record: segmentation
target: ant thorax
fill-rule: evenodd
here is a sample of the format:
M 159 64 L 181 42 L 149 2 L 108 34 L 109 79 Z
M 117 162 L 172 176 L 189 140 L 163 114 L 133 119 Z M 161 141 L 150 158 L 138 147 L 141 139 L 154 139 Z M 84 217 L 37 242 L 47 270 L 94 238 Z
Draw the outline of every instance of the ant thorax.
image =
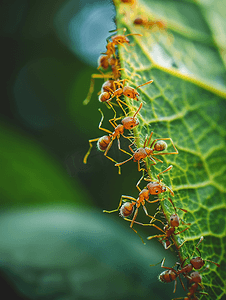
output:
M 156 182 L 151 182 L 147 184 L 147 187 L 151 195 L 156 195 L 161 193 L 166 192 L 166 187 L 161 185 L 160 183 Z
M 116 136 L 120 135 L 124 133 L 124 126 L 121 124 L 119 124 L 114 130 L 114 131 L 112 135 L 112 136 Z
M 143 202 L 141 201 L 145 200 L 148 200 L 149 198 L 149 196 L 150 194 L 148 189 L 143 189 L 139 194 L 139 199 L 138 197 L 139 201 Z
M 121 120 L 123 121 L 121 121 L 125 129 L 129 130 L 133 128 L 138 125 L 139 125 L 139 122 L 137 118 L 131 117 L 125 117 L 125 118 Z
M 161 140 L 160 140 L 156 142 L 153 149 L 155 151 L 162 151 L 167 149 L 167 143 L 165 141 Z

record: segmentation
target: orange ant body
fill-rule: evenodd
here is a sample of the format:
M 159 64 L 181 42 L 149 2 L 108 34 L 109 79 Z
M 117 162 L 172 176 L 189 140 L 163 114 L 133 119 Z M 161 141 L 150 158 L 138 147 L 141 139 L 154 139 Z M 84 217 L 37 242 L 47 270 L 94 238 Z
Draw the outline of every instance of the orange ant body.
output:
M 145 187 L 142 191 L 139 187 L 139 184 L 142 179 L 142 178 L 139 180 L 136 186 L 139 191 L 139 195 L 137 199 L 134 199 L 136 198 L 130 196 L 122 195 L 117 209 L 111 211 L 107 211 L 105 210 L 102 212 L 110 213 L 115 212 L 119 210 L 120 212 L 120 216 L 124 218 L 127 221 L 131 222 L 130 226 L 137 234 L 137 232 L 133 227 L 134 222 L 139 224 L 141 225 L 145 225 L 143 224 L 135 221 L 138 214 L 138 210 L 141 204 L 145 213 L 145 214 L 154 220 L 156 220 L 156 218 L 148 214 L 147 209 L 145 205 L 145 200 L 149 203 L 156 203 L 156 202 L 164 200 L 164 199 L 161 200 L 159 199 L 151 201 L 149 200 L 149 196 L 152 195 L 156 195 L 161 193 L 166 192 L 166 188 L 167 188 L 172 192 L 170 189 L 162 184 L 161 183 L 159 175 L 170 170 L 172 167 L 172 165 L 165 170 L 159 173 L 157 176 L 159 178 L 159 182 L 155 184 L 157 185 L 155 187 L 153 190 L 153 186 L 149 185 L 151 184 L 150 182 L 147 186 L 147 190 Z M 132 220 L 125 218 L 132 214 L 134 210 L 134 207 L 136 207 L 135 213 L 134 214 Z M 125 202 L 122 206 L 123 199 L 127 199 L 131 201 L 132 202 Z M 164 224 L 163 222 L 159 220 L 162 224 Z
M 169 197 L 168 199 L 174 207 L 175 213 L 170 216 L 170 220 L 168 224 L 164 226 L 163 230 L 154 224 L 150 224 L 150 226 L 153 226 L 163 232 L 163 234 L 151 236 L 146 239 L 150 240 L 154 238 L 162 238 L 160 242 L 163 243 L 164 239 L 165 241 L 165 246 L 164 244 L 165 249 L 169 249 L 172 245 L 172 244 L 169 239 L 171 236 L 180 234 L 190 228 L 188 227 L 186 228 L 181 231 L 175 233 L 176 227 L 179 227 L 180 221 L 181 220 L 183 225 L 192 225 L 189 223 L 186 224 L 182 219 L 180 219 L 176 212 L 176 208 L 173 203 L 173 202 Z M 186 213 L 188 211 L 181 208 L 178 208 Z M 183 241 L 183 243 L 176 249 L 179 249 L 184 243 Z
M 124 34 L 126 30 L 124 27 L 122 35 L 115 35 L 111 36 L 112 41 L 107 40 L 106 52 L 101 55 L 98 60 L 98 69 L 108 70 L 109 66 L 110 66 L 112 70 L 112 73 L 104 74 L 92 74 L 91 79 L 91 81 L 89 91 L 86 98 L 83 102 L 84 106 L 88 104 L 91 98 L 92 94 L 94 90 L 94 79 L 97 78 L 107 78 L 107 79 L 111 78 L 115 80 L 119 79 L 121 75 L 120 70 L 121 70 L 120 65 L 119 59 L 116 56 L 116 50 L 115 46 L 121 45 L 124 46 L 124 44 L 130 44 L 130 42 L 128 38 L 128 36 L 135 36 L 133 35 L 143 36 L 140 34 L 133 34 L 133 33 L 125 35 L 126 34 Z
M 194 253 L 193 251 L 192 258 L 190 259 L 190 263 L 184 266 L 183 267 L 185 260 L 186 262 L 187 258 L 185 258 L 181 265 L 182 269 L 178 271 L 179 274 L 182 273 L 186 276 L 186 274 L 187 274 L 193 270 L 193 268 L 197 270 L 198 270 L 204 266 L 205 262 L 206 261 L 210 262 L 214 264 L 218 267 L 220 267 L 220 265 L 219 264 L 209 260 L 204 260 L 201 258 L 201 254 L 199 248 L 198 250 L 198 246 L 203 240 L 204 239 L 203 236 L 202 236 L 199 241 L 195 248 L 199 253 L 200 256 L 198 257 L 193 257 Z
M 136 25 L 141 25 L 146 27 L 147 28 L 151 28 L 156 26 L 157 27 L 161 30 L 165 30 L 166 28 L 167 27 L 165 22 L 161 20 L 157 20 L 155 21 L 153 20 L 151 21 L 147 19 L 141 17 L 137 17 L 134 21 L 133 23 Z
M 185 288 L 183 283 L 180 277 L 180 275 L 175 269 L 168 267 L 166 267 L 164 266 L 165 258 L 164 258 L 161 265 L 162 268 L 167 269 L 166 271 L 162 272 L 159 276 L 159 280 L 165 283 L 169 283 L 175 281 L 174 286 L 173 294 L 174 293 L 176 292 L 177 281 L 177 277 L 178 277 L 184 290 L 185 290 Z
M 195 294 L 197 292 L 204 295 L 208 295 L 207 293 L 199 291 L 197 291 L 197 290 L 200 285 L 202 289 L 204 288 L 201 283 L 202 281 L 202 277 L 199 272 L 195 271 L 188 276 L 185 276 L 188 278 L 190 285 L 188 288 L 189 292 L 188 292 L 186 297 L 182 297 L 172 299 L 174 300 L 178 300 L 180 299 L 187 300 L 198 300 L 198 299 Z
M 118 124 L 114 121 L 121 119 L 121 117 L 117 118 L 111 119 L 109 121 L 114 128 L 114 131 L 112 132 L 106 129 L 101 127 L 103 122 L 104 116 L 101 110 L 99 109 L 102 115 L 102 117 L 98 128 L 110 134 L 107 137 L 106 135 L 99 138 L 89 140 L 90 147 L 84 158 L 83 162 L 86 164 L 89 155 L 92 147 L 92 143 L 97 141 L 97 146 L 100 151 L 104 151 L 104 155 L 109 159 L 114 162 L 116 162 L 111 157 L 107 156 L 107 154 L 111 147 L 113 142 L 117 137 L 118 141 L 118 146 L 119 150 L 123 152 L 128 154 L 125 150 L 121 149 L 120 145 L 120 141 L 119 139 L 121 135 L 125 138 L 131 139 L 130 138 L 132 137 L 128 137 L 124 136 L 124 129 L 130 130 L 139 124 L 139 122 L 136 117 L 142 106 L 142 102 L 139 107 L 135 113 L 132 117 L 126 117 L 121 120 L 122 124 L 116 125 Z M 120 173 L 120 167 L 119 169 L 119 175 Z
M 150 149 L 148 146 L 151 140 L 151 138 L 153 134 L 153 132 L 151 132 L 150 136 L 147 143 L 147 136 L 146 138 L 143 147 L 139 148 L 134 152 L 132 148 L 130 147 L 134 144 L 135 140 L 131 145 L 130 143 L 129 148 L 133 154 L 130 158 L 123 162 L 121 162 L 114 165 L 116 166 L 120 166 L 125 163 L 133 159 L 134 162 L 138 162 L 138 171 L 139 171 L 143 170 L 140 167 L 140 162 L 141 160 L 145 162 L 143 159 L 147 157 L 154 162 L 152 165 L 156 165 L 155 159 L 159 161 L 163 163 L 164 162 L 156 158 L 154 159 L 153 156 L 160 155 L 178 154 L 179 153 L 174 144 L 171 138 L 159 138 L 154 140 L 150 146 Z M 164 140 L 170 140 L 175 150 L 175 152 L 161 153 L 154 153 L 154 151 L 158 151 L 156 152 L 162 151 L 167 149 L 167 144 Z
M 138 94 L 137 89 L 138 88 L 140 88 L 140 87 L 153 82 L 153 80 L 151 80 L 141 85 L 140 85 L 136 88 L 133 88 L 129 86 L 124 86 L 125 84 L 126 79 L 124 79 L 122 84 L 120 80 L 119 81 L 109 80 L 104 83 L 102 87 L 102 92 L 99 96 L 99 101 L 101 102 L 105 102 L 109 104 L 115 113 L 114 117 L 116 117 L 116 113 L 110 102 L 112 98 L 116 97 L 116 100 L 119 105 L 125 114 L 126 114 L 125 110 L 124 109 L 121 104 L 121 103 L 127 106 L 129 106 L 124 102 L 119 98 L 119 97 L 123 95 L 138 101 L 139 92 Z M 120 88 L 116 88 L 116 85 L 120 86 L 118 87 Z

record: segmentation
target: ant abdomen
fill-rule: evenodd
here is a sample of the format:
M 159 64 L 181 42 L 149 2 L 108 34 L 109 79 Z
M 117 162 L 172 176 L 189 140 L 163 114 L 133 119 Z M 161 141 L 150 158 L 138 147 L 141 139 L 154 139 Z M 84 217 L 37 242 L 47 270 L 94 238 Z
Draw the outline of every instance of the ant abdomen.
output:
M 97 141 L 97 146 L 98 150 L 103 151 L 105 151 L 110 143 L 111 142 L 111 138 L 108 136 L 106 135 L 102 137 Z
M 102 92 L 99 96 L 99 101 L 101 102 L 105 102 L 110 99 L 111 96 L 109 92 L 105 91 L 107 92 Z
M 119 215 L 120 213 L 120 216 L 124 218 L 129 216 L 133 213 L 134 209 L 134 204 L 130 202 L 126 202 L 121 206 L 120 210 Z
M 114 89 L 114 80 L 108 80 L 103 83 L 105 84 L 103 84 L 101 89 L 102 93 L 104 92 L 108 92 Z
M 177 274 L 171 270 L 167 270 L 163 272 L 159 275 L 159 280 L 165 283 L 169 283 L 175 280 L 177 276 Z
M 154 146 L 154 150 L 157 151 L 162 151 L 167 149 L 167 143 L 165 141 L 161 140 L 160 140 L 156 142 Z

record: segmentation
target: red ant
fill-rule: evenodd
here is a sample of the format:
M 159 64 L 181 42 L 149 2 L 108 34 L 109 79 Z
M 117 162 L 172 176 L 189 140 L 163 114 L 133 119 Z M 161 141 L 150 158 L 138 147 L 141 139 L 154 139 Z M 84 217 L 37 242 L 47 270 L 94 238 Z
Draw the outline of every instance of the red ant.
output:
M 134 21 L 133 23 L 136 25 L 142 25 L 146 27 L 147 28 L 153 27 L 155 26 L 159 28 L 160 29 L 165 30 L 166 28 L 167 27 L 165 22 L 161 20 L 159 20 L 153 21 L 155 20 L 150 21 L 147 19 L 141 17 L 137 17 Z
M 179 153 L 174 144 L 171 138 L 159 138 L 154 140 L 150 146 L 150 149 L 148 146 L 151 140 L 151 138 L 153 134 L 153 132 L 151 132 L 150 136 L 147 143 L 147 136 L 146 138 L 143 147 L 139 148 L 134 152 L 132 148 L 131 147 L 134 143 L 135 141 L 131 144 L 129 146 L 130 149 L 133 154 L 130 158 L 123 162 L 121 162 L 114 165 L 116 166 L 120 166 L 125 163 L 133 159 L 134 162 L 138 161 L 138 171 L 141 171 L 140 164 L 140 160 L 144 161 L 144 158 L 149 157 L 149 159 L 153 161 L 155 163 L 151 164 L 153 165 L 157 164 L 155 160 L 156 159 L 162 163 L 164 162 L 156 158 L 154 160 L 153 156 L 162 155 L 177 154 Z M 164 140 L 170 140 L 175 150 L 175 152 L 161 153 L 154 153 L 154 151 L 162 151 L 167 149 L 167 144 Z
M 99 109 L 102 115 L 101 121 L 100 122 L 98 128 L 110 134 L 107 137 L 106 135 L 99 138 L 89 140 L 89 143 L 90 147 L 84 158 L 83 162 L 86 164 L 87 163 L 87 159 L 90 153 L 92 147 L 92 143 L 97 141 L 97 145 L 99 150 L 101 151 L 105 151 L 104 154 L 107 158 L 116 163 L 117 162 L 107 155 L 107 154 L 111 147 L 113 142 L 117 137 L 118 141 L 118 146 L 119 150 L 127 154 L 128 154 L 125 150 L 121 149 L 120 145 L 120 141 L 119 139 L 121 134 L 124 138 L 126 138 L 130 139 L 132 137 L 128 137 L 124 136 L 124 129 L 130 130 L 139 124 L 139 122 L 136 117 L 142 106 L 142 102 L 139 107 L 133 116 L 134 117 L 126 117 L 121 120 L 122 124 L 116 125 L 118 124 L 114 121 L 121 119 L 121 117 L 117 118 L 114 118 L 109 120 L 110 124 L 114 127 L 114 131 L 112 132 L 106 129 L 101 127 L 103 122 L 104 116 L 101 110 Z M 120 166 L 119 169 L 119 174 L 121 174 L 120 170 Z
M 184 290 L 185 290 L 184 284 L 183 283 L 180 277 L 180 275 L 174 268 L 166 267 L 164 266 L 165 258 L 164 258 L 161 265 L 162 268 L 167 269 L 166 271 L 162 272 L 159 276 L 159 280 L 165 283 L 169 283 L 175 281 L 174 284 L 174 288 L 173 293 L 177 292 L 176 291 L 177 281 L 177 277 L 179 277 L 179 279 Z
M 195 248 L 199 253 L 200 256 L 198 257 L 193 257 L 195 250 L 192 255 L 192 259 L 190 259 L 190 263 L 184 266 L 183 266 L 185 262 L 188 258 L 188 257 L 184 259 L 181 265 L 181 270 L 178 271 L 179 274 L 182 273 L 185 275 L 192 271 L 194 267 L 194 269 L 198 270 L 204 266 L 205 262 L 206 261 L 210 262 L 214 264 L 218 267 L 220 267 L 220 265 L 219 264 L 209 260 L 203 260 L 201 257 L 201 253 L 199 249 L 198 250 L 198 246 L 203 240 L 204 239 L 203 236 L 202 236 L 197 244 Z
M 190 228 L 188 227 L 179 232 L 175 232 L 176 227 L 178 227 L 181 220 L 183 225 L 190 225 L 192 224 L 188 223 L 187 224 L 181 219 L 180 219 L 176 212 L 176 208 L 171 198 L 168 198 L 168 199 L 174 207 L 175 213 L 170 216 L 170 220 L 167 225 L 163 228 L 163 230 L 154 224 L 150 224 L 150 226 L 153 226 L 159 230 L 163 232 L 163 234 L 151 236 L 146 239 L 150 240 L 154 238 L 162 238 L 161 240 L 161 244 L 165 239 L 165 246 L 164 244 L 165 249 L 169 249 L 172 245 L 172 244 L 169 239 L 171 236 L 180 234 Z M 181 208 L 178 208 L 186 213 L 188 211 Z M 179 249 L 184 243 L 184 242 L 179 246 L 176 248 Z
M 138 86 L 135 88 L 133 88 L 129 86 L 123 86 L 125 85 L 125 81 L 129 81 L 126 79 L 123 80 L 116 81 L 108 80 L 107 83 L 104 83 L 104 91 L 100 94 L 99 99 L 100 102 L 107 102 L 111 107 L 114 111 L 115 113 L 114 117 L 116 117 L 116 113 L 112 106 L 109 102 L 113 99 L 112 98 L 116 97 L 116 100 L 123 111 L 126 115 L 126 113 L 121 104 L 121 103 L 127 106 L 129 106 L 119 98 L 122 95 L 126 96 L 130 98 L 138 101 L 138 98 L 139 94 L 136 90 L 142 86 L 143 86 L 153 82 L 153 80 L 151 80 L 143 84 Z M 117 89 L 116 90 L 116 85 L 121 86 Z M 123 81 L 123 83 L 120 82 Z
M 190 284 L 191 284 L 188 288 L 189 292 L 188 292 L 186 297 L 182 297 L 171 299 L 173 300 L 177 300 L 181 299 L 186 300 L 198 300 L 198 299 L 195 294 L 197 292 L 204 295 L 208 295 L 207 293 L 199 291 L 197 291 L 197 290 L 200 285 L 203 290 L 204 288 L 201 283 L 202 281 L 202 277 L 199 272 L 195 271 L 196 272 L 192 272 L 189 276 L 185 276 L 188 278 Z
M 162 184 L 159 175 L 170 170 L 172 167 L 172 165 L 165 170 L 161 172 L 157 175 L 159 182 L 155 182 L 155 187 L 152 186 L 153 182 L 147 185 L 147 190 L 145 187 L 142 191 L 139 187 L 139 184 L 142 179 L 142 178 L 139 180 L 136 186 L 140 193 L 139 194 L 138 198 L 136 200 L 135 198 L 130 196 L 122 195 L 117 209 L 111 211 L 107 211 L 105 210 L 102 212 L 111 213 L 115 212 L 119 210 L 120 212 L 120 216 L 122 217 L 127 221 L 131 222 L 130 226 L 137 234 L 137 232 L 133 227 L 134 222 L 141 225 L 146 225 L 148 224 L 143 224 L 135 221 L 136 218 L 138 214 L 138 210 L 141 205 L 143 206 L 143 211 L 144 209 L 145 214 L 154 220 L 157 220 L 164 224 L 161 220 L 159 220 L 154 217 L 149 215 L 145 206 L 145 200 L 149 203 L 155 203 L 159 201 L 163 201 L 165 199 L 159 199 L 151 201 L 149 200 L 149 196 L 152 195 L 156 195 L 165 192 L 167 187 L 171 192 L 169 188 Z M 132 214 L 134 210 L 134 206 L 136 209 L 134 214 L 132 220 L 125 218 Z M 127 199 L 131 201 L 132 202 L 125 202 L 122 206 L 123 199 Z

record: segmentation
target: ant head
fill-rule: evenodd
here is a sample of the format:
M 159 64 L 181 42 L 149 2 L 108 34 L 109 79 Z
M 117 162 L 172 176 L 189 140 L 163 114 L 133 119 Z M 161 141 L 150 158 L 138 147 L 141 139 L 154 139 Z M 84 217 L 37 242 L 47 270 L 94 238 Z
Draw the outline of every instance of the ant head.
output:
M 202 277 L 198 271 L 194 271 L 196 272 L 192 272 L 190 275 L 192 283 L 193 282 L 197 283 L 201 283 L 202 279 Z
M 166 142 L 162 140 L 158 140 L 155 144 L 154 146 L 154 150 L 157 151 L 162 151 L 167 149 L 167 143 Z
M 125 86 L 123 89 L 123 94 L 127 97 L 138 101 L 138 98 L 136 98 L 140 96 L 138 92 L 136 91 L 137 90 L 129 86 Z
M 205 261 L 200 257 L 195 257 L 191 259 L 190 262 L 193 266 L 195 270 L 196 269 L 199 269 L 203 267 L 205 263 Z
M 124 218 L 129 216 L 133 213 L 134 209 L 135 202 L 126 202 L 121 206 L 120 210 L 119 215 Z
M 179 216 L 176 214 L 172 214 L 170 217 L 170 225 L 173 227 L 178 227 L 179 225 Z
M 101 102 L 105 102 L 111 98 L 111 96 L 109 92 L 102 92 L 99 96 L 99 101 Z
M 108 136 L 106 135 L 102 137 L 97 141 L 97 146 L 98 150 L 103 151 L 105 151 L 106 150 L 108 146 L 111 141 L 111 138 Z
M 116 36 L 112 36 L 111 38 L 113 42 L 115 45 L 125 43 L 130 44 L 130 42 L 128 38 L 126 36 L 122 35 L 114 35 Z
M 123 119 L 121 120 L 123 121 L 121 121 L 125 129 L 129 129 L 128 130 L 133 128 L 139 124 L 139 122 L 137 118 L 131 117 L 127 117 Z
M 160 183 L 156 182 L 151 182 L 147 184 L 147 188 L 148 188 L 150 194 L 152 195 L 156 195 L 161 193 L 166 192 L 166 187 L 161 185 Z

